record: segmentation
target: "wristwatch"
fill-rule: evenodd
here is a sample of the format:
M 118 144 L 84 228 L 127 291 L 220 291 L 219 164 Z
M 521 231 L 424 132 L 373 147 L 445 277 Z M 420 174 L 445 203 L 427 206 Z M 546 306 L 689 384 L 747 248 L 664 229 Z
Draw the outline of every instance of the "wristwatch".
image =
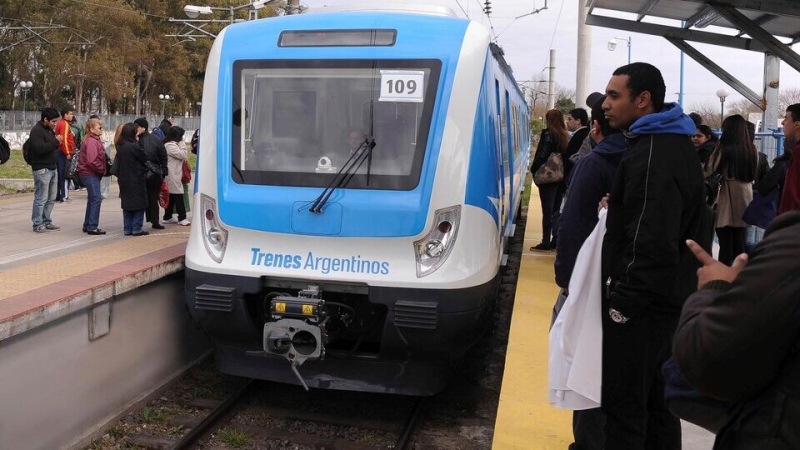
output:
M 626 323 L 629 319 L 628 317 L 624 315 L 619 311 L 613 308 L 609 308 L 608 312 L 610 317 L 613 322 L 622 324 Z

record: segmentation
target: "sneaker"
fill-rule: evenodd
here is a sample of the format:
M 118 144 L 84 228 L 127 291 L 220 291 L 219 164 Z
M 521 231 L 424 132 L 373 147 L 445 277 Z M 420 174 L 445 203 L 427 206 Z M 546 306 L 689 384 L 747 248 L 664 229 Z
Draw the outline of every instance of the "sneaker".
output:
M 530 248 L 531 251 L 541 251 L 548 252 L 551 250 L 551 246 L 542 242 L 542 243 L 539 244 Z
M 145 236 L 149 235 L 149 232 L 145 231 L 140 231 L 138 232 L 134 232 L 130 234 L 133 236 Z
M 33 227 L 33 231 L 37 233 L 44 233 L 48 230 L 46 230 L 44 225 L 38 225 L 40 226 L 35 226 Z
M 187 219 L 185 219 L 178 222 L 179 225 L 184 226 L 188 226 L 192 223 Z
M 168 219 L 164 219 L 162 223 L 171 224 L 176 224 L 180 222 L 174 217 L 172 217 Z
M 87 234 L 92 235 L 105 235 L 106 233 L 106 231 L 99 228 L 98 228 L 94 230 L 89 230 L 88 229 Z
M 45 229 L 51 231 L 55 231 L 60 230 L 60 227 L 55 225 L 51 223 L 48 223 L 44 225 Z

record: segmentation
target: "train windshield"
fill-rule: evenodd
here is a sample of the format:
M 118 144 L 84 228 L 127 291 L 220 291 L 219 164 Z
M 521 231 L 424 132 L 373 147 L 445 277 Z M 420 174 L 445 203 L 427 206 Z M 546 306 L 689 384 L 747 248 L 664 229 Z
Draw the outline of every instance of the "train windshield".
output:
M 346 188 L 412 190 L 418 183 L 429 132 L 441 65 L 439 60 L 317 60 L 313 61 L 238 61 L 234 64 L 232 156 L 231 177 L 237 183 L 263 185 L 326 187 L 343 168 L 352 172 Z M 368 158 L 356 167 L 348 169 L 347 162 L 358 149 L 373 140 L 375 144 Z

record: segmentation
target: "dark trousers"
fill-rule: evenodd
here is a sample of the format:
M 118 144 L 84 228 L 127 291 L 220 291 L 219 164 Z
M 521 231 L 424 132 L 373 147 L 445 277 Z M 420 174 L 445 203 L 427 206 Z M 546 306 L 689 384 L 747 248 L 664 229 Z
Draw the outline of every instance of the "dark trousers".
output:
M 68 161 L 64 153 L 59 150 L 57 152 L 57 193 L 55 201 L 61 201 L 65 200 L 68 196 L 68 192 L 65 191 L 66 183 L 66 172 Z
M 718 260 L 722 263 L 730 266 L 737 255 L 746 252 L 745 245 L 746 228 L 740 227 L 731 227 L 727 226 L 722 228 L 716 228 L 716 233 L 718 238 L 719 250 Z
M 147 207 L 145 211 L 146 221 L 154 225 L 158 225 L 160 221 L 159 207 L 158 198 L 160 190 L 160 184 L 156 187 L 151 187 L 149 184 L 147 187 L 147 199 L 148 203 Z
M 166 209 L 163 217 L 165 221 L 171 219 L 175 211 L 178 215 L 178 221 L 185 220 L 187 215 L 184 200 L 184 194 L 173 194 L 171 193 L 169 197 L 169 203 Z
M 559 183 L 552 183 L 538 186 L 542 212 L 542 226 L 543 232 L 542 243 L 549 245 L 557 236 L 557 226 L 553 222 L 554 216 L 554 212 L 558 210 L 558 206 L 561 200 L 556 198 L 559 191 Z
M 604 430 L 605 418 L 600 408 L 593 408 L 591 409 L 574 411 L 573 416 L 573 427 L 574 443 L 569 446 L 569 450 L 604 450 Z
M 681 428 L 679 419 L 669 412 L 664 401 L 664 380 L 661 374 L 661 367 L 671 354 L 672 337 L 677 324 L 678 314 L 658 314 L 648 311 L 640 311 L 623 324 L 612 322 L 608 315 L 608 303 L 604 300 L 603 319 L 602 411 L 605 416 L 605 448 L 611 450 L 679 450 L 681 446 Z

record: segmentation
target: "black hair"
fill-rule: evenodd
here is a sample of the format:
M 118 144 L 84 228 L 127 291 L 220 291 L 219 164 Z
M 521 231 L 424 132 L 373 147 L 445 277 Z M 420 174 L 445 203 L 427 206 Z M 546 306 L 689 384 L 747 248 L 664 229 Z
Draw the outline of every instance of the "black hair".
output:
M 628 75 L 628 82 L 627 86 L 629 90 L 631 100 L 637 97 L 641 94 L 646 91 L 650 93 L 651 102 L 655 112 L 659 112 L 663 109 L 666 87 L 660 70 L 651 64 L 640 62 L 636 62 L 616 69 L 613 73 L 614 76 Z
M 699 125 L 696 127 L 699 132 L 704 135 L 711 141 L 717 141 L 717 137 L 716 135 L 708 125 Z
M 608 136 L 615 133 L 620 132 L 620 130 L 611 127 L 607 120 L 605 116 L 605 112 L 602 107 L 603 104 L 606 99 L 607 95 L 602 95 L 596 99 L 591 111 L 591 118 L 592 122 L 597 121 L 600 127 L 600 130 L 604 137 Z
M 184 129 L 178 126 L 172 126 L 166 131 L 164 142 L 178 142 L 182 140 L 185 133 Z
M 70 106 L 65 106 L 65 107 L 61 109 L 60 113 L 61 117 L 63 117 L 67 114 L 74 111 L 74 110 L 75 109 Z
M 54 108 L 50 107 L 42 109 L 41 114 L 41 120 L 44 121 L 46 120 L 49 121 L 60 117 L 59 111 Z
M 786 109 L 787 112 L 791 113 L 793 121 L 797 122 L 800 121 L 800 103 L 796 103 L 796 104 L 789 105 Z
M 572 117 L 580 122 L 582 126 L 587 126 L 589 121 L 588 115 L 585 109 L 581 108 L 577 108 L 570 110 L 568 114 Z
M 696 112 L 691 112 L 693 113 L 689 113 L 689 117 L 691 118 L 694 123 L 696 127 L 698 127 L 703 124 L 703 119 L 701 115 Z
M 739 181 L 752 182 L 756 174 L 758 155 L 747 128 L 747 123 L 741 115 L 737 114 L 726 117 L 722 124 L 722 134 L 718 142 L 719 156 L 718 170 L 729 178 L 734 178 Z
M 132 142 L 136 142 L 137 130 L 137 124 L 133 123 L 134 122 L 129 122 L 124 125 L 120 134 L 120 140 L 123 142 L 127 141 Z

